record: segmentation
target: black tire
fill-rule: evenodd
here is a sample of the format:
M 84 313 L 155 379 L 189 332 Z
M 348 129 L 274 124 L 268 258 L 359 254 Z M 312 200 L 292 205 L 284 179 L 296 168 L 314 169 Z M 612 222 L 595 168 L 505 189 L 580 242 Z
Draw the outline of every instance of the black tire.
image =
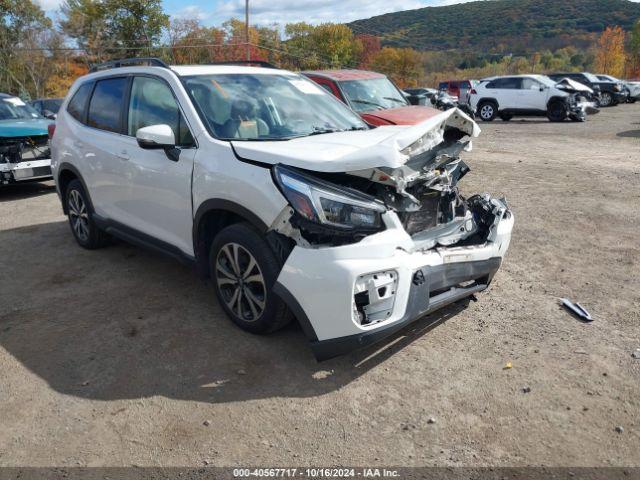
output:
M 69 183 L 64 194 L 70 227 L 73 235 L 79 245 L 84 248 L 92 250 L 106 246 L 110 239 L 108 235 L 97 227 L 93 218 L 93 214 L 88 201 L 88 197 L 80 181 L 76 179 Z
M 286 305 L 273 291 L 273 287 L 282 268 L 282 263 L 267 242 L 250 224 L 238 223 L 224 228 L 215 238 L 212 243 L 209 256 L 211 278 L 220 304 L 232 321 L 241 328 L 252 333 L 261 334 L 273 332 L 287 325 L 293 317 Z M 252 257 L 255 264 L 251 262 Z
M 498 107 L 496 103 L 491 101 L 482 101 L 478 106 L 476 116 L 485 121 L 493 121 L 497 117 L 498 113 Z
M 614 106 L 615 102 L 613 96 L 610 92 L 602 92 L 600 96 L 600 98 L 599 103 L 601 107 L 607 107 Z
M 548 105 L 547 115 L 548 119 L 552 122 L 561 122 L 565 120 L 568 116 L 566 106 L 562 102 L 558 101 L 553 101 Z
M 629 98 L 628 103 L 632 104 L 636 103 L 637 99 L 635 98 Z
M 506 122 L 510 121 L 513 117 L 513 115 L 507 114 L 501 114 L 500 116 L 501 120 Z

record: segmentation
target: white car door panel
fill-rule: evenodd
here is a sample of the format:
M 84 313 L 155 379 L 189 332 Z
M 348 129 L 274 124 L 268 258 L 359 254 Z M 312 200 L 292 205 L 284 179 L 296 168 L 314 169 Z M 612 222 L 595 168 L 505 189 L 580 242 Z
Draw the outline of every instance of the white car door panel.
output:
M 194 159 L 196 150 L 194 141 L 182 112 L 168 83 L 159 78 L 148 76 L 135 76 L 132 81 L 130 97 L 126 115 L 126 127 L 127 133 L 115 152 L 125 179 L 126 190 L 120 200 L 121 207 L 126 213 L 128 226 L 178 248 L 187 255 L 193 255 L 192 232 L 192 179 Z M 168 125 L 173 129 L 177 145 L 182 145 L 177 161 L 170 159 L 164 149 L 146 149 L 139 146 L 135 136 L 138 129 L 152 125 Z
M 126 190 L 121 201 L 122 209 L 127 212 L 128 226 L 178 248 L 189 255 L 193 255 L 192 234 L 192 215 L 191 186 L 195 148 L 180 149 L 179 161 L 170 160 L 163 149 L 142 149 L 134 137 L 125 137 L 119 152 L 120 169 L 124 172 L 126 180 Z

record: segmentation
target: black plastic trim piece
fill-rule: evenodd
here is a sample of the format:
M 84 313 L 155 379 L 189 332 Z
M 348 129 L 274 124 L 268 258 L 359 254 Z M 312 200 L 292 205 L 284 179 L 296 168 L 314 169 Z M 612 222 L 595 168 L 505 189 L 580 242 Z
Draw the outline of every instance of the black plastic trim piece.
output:
M 110 220 L 93 213 L 91 218 L 100 229 L 111 235 L 119 238 L 129 243 L 167 255 L 176 259 L 182 263 L 189 265 L 195 264 L 195 258 L 185 253 L 175 246 L 115 221 Z
M 312 342 L 319 342 L 315 331 L 303 308 L 295 298 L 289 291 L 289 290 L 280 283 L 277 280 L 272 290 L 277 295 L 283 300 L 289 309 L 295 316 L 308 339 Z
M 68 171 L 72 172 L 81 183 L 87 198 L 87 202 L 89 207 L 90 212 L 95 212 L 94 207 L 92 201 L 90 192 L 82 176 L 77 168 L 73 165 L 66 162 L 62 162 L 59 166 L 57 170 L 56 187 L 58 190 L 64 214 L 68 214 L 64 195 L 66 193 L 59 190 L 60 180 L 60 176 L 64 171 Z
M 378 342 L 388 337 L 413 322 L 436 310 L 486 289 L 500 266 L 502 260 L 499 256 L 483 261 L 465 262 L 446 264 L 435 267 L 424 267 L 417 269 L 414 273 L 422 271 L 426 280 L 423 284 L 412 285 L 405 314 L 401 319 L 388 326 L 379 328 L 371 331 L 343 337 L 311 342 L 311 347 L 315 356 L 318 361 L 323 361 Z M 475 283 L 467 287 L 456 286 L 463 282 L 475 280 Z M 439 290 L 444 290 L 434 295 L 430 293 Z M 288 306 L 295 313 L 295 306 Z M 281 297 L 288 305 L 287 298 Z
M 110 69 L 119 68 L 129 66 L 154 66 L 169 69 L 171 68 L 163 61 L 155 57 L 140 57 L 138 58 L 132 58 L 120 59 L 93 65 L 89 71 L 89 73 L 93 73 Z

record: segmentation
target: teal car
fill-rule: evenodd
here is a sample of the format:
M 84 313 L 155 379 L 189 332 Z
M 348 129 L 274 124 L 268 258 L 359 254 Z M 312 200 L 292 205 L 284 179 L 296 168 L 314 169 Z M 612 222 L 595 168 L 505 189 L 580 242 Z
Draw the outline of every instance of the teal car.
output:
M 6 185 L 12 183 L 45 180 L 51 178 L 51 166 L 48 127 L 54 122 L 43 117 L 30 106 L 24 103 L 20 98 L 5 94 L 0 94 L 0 185 Z

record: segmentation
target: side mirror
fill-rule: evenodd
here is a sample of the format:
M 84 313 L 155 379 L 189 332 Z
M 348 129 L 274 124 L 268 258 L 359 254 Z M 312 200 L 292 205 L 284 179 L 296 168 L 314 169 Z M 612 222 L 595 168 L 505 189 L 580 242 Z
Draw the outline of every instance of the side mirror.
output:
M 57 116 L 56 114 L 48 110 L 44 110 L 42 113 L 43 116 L 48 119 L 55 120 Z
M 173 131 L 169 125 L 163 124 L 159 124 L 157 125 L 153 125 L 141 128 L 136 133 L 136 137 L 139 147 L 146 149 L 166 149 L 175 147 L 175 137 Z

